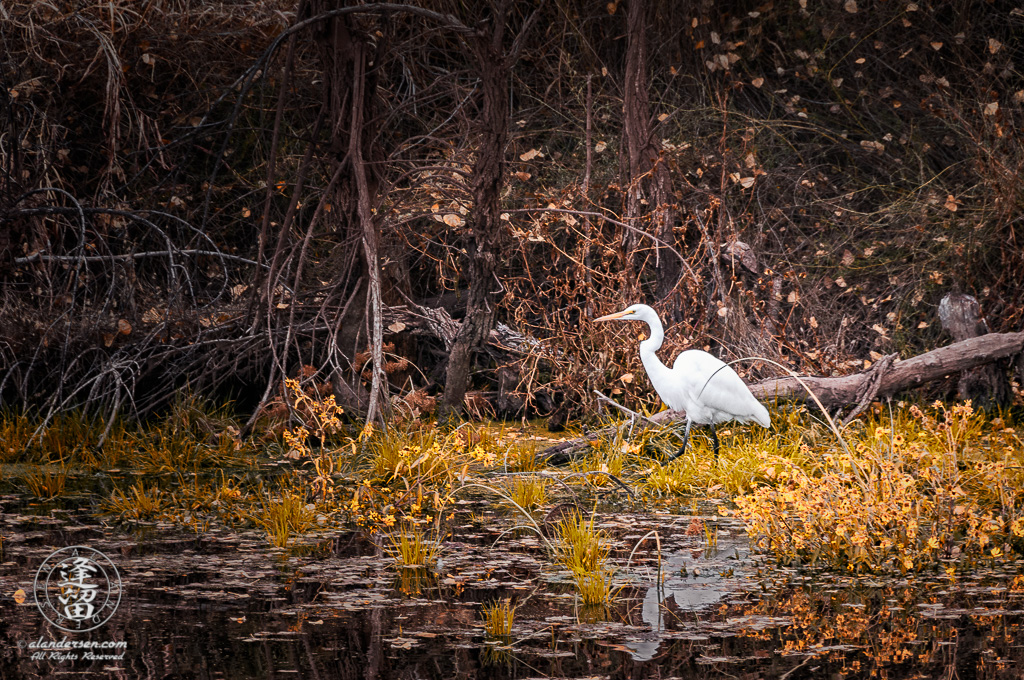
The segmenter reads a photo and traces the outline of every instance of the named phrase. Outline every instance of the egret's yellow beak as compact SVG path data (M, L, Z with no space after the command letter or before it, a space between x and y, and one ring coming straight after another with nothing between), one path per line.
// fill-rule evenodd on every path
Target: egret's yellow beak
M594 320L596 322L614 320L623 318L632 314L631 311L626 310L600 317Z

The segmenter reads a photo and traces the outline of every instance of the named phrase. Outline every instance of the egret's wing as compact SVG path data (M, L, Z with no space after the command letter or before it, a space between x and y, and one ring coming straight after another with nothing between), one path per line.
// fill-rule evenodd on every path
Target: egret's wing
M766 427L770 427L770 419L767 410L752 394L744 382L731 367L709 354L703 352L692 351L681 354L674 364L674 370L685 375L693 402L714 413L713 421L718 422L734 419L742 421L755 421Z

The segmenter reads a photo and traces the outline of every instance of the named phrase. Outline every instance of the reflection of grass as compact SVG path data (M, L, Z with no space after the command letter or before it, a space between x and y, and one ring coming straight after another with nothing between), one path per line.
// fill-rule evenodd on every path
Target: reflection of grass
M401 592L406 595L414 597L420 596L425 589L437 587L437 581L434 573L427 568L415 568L409 568L399 569L395 587Z
M482 606L482 612L486 637L506 640L510 637L515 615L516 608L509 597Z
M28 488L31 494L38 498L45 499L52 499L64 493L68 471L67 467L60 467L56 473L48 466L40 470L27 474L23 477L23 481Z

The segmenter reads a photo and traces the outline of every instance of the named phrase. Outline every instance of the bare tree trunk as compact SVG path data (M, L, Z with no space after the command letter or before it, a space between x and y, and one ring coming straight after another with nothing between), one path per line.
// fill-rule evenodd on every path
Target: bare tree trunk
M987 410L1009 406L1011 399L1011 391L1007 377L996 364L986 364L979 367L962 371L958 387L960 399L971 400L974 405ZM987 324L980 317L980 308L976 299L971 295L953 293L945 296L939 304L938 312L943 328L958 342L988 334Z
M675 243L674 230L677 212L669 170L661 158L660 137L651 126L652 118L648 94L649 87L647 50L648 44L647 36L652 20L647 0L629 0L627 7L627 47L624 86L624 116L623 139L628 165L625 221L637 229L645 230L640 222L645 201L651 208L652 224L650 231L663 243L670 246ZM656 249L656 295L659 300L669 298L675 289L682 271L682 262L665 247L660 245ZM636 232L630 231L624 238L627 262L626 274L630 282L625 292L635 302L639 292L636 288L636 277L629 274L635 265L633 252L639 243ZM677 320L679 309L677 301L671 301L666 312L670 320Z
M478 151L472 177L474 205L469 217L472 235L467 254L468 293L466 313L450 350L444 394L440 406L439 418L449 418L462 408L470 377L473 355L487 339L493 326L496 298L501 286L495 274L502 231L500 219L500 191L503 184L504 152L508 134L508 99L509 61L504 54L503 39L507 6L502 5L488 24L489 32L481 32L469 38L472 56L478 64L481 79L482 105L478 115Z
M365 51L360 48L353 70L351 130L349 137L348 159L352 166L357 188L357 213L362 229L362 241L369 278L369 296L367 302L369 313L367 317L371 327L370 333L371 367L372 376L367 413L367 421L372 422L376 416L382 388L387 386L383 379L383 332L380 270L378 256L378 226L373 218L371 207L372 196L369 189L362 151L364 127L365 93L363 89L365 84L364 69L366 65Z
M316 32L324 74L324 96L331 126L329 150L332 166L338 169L340 179L324 200L334 205L328 214L334 231L353 236L361 246L369 286L366 300L371 376L371 386L367 401L367 421L377 418L381 394L386 387L383 371L383 341L381 281L379 261L379 224L372 212L378 198L379 176L372 163L381 154L372 144L376 104L376 75L367 66L378 61L376 51L384 48L373 44L355 25L349 16L330 19ZM331 3L313 0L310 11L313 15L331 8Z

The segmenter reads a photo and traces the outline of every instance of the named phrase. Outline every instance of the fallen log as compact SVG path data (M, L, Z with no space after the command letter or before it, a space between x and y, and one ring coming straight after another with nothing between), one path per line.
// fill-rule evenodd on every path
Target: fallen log
M896 360L884 371L870 400L879 397L891 396L897 392L1020 353L1024 347L1024 332L989 334L972 338L930 351L905 360ZM801 379L826 407L857 404L862 386L874 376L872 368L851 375L832 377L802 377ZM751 391L760 401L775 398L804 400L810 397L794 376L764 380L749 387Z
M763 401L776 399L804 401L811 398L804 386L810 389L825 408L855 406L850 420L867 404L880 397L886 397L956 373L972 369L1024 351L1024 332L989 334L971 338L900 361L890 354L866 370L845 376L796 378L792 376L765 380L748 386L754 396ZM613 432L616 428L605 428L575 439L564 441L538 452L537 459L554 464L563 462L592 441ZM666 410L645 419L661 425L685 418L685 412Z

